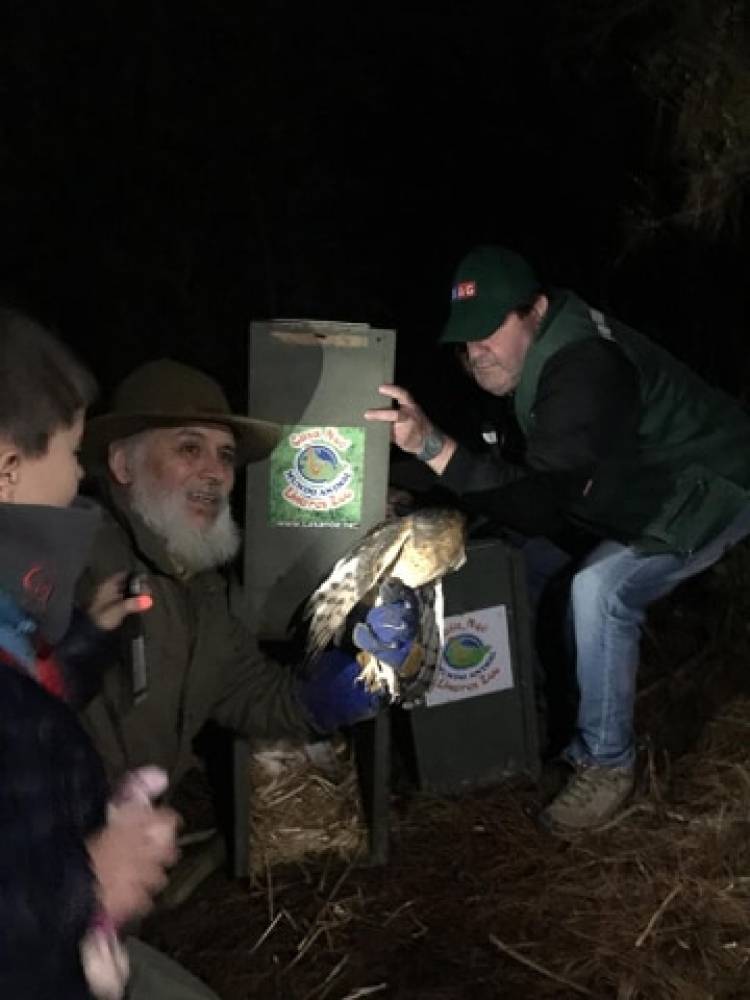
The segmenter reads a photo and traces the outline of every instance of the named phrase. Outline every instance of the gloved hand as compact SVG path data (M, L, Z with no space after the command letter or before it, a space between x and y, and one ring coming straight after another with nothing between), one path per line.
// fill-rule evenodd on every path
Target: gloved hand
M381 693L369 691L360 679L361 666L346 650L330 649L323 653L311 669L311 676L299 685L298 694L315 728L322 733L329 733L343 726L349 726L374 716L382 704Z
M353 641L361 649L374 655L380 660L395 668L397 672L408 655L418 631L419 621L419 610L416 596L413 590L395 578L390 578L381 585L379 596L382 603L371 610L364 621L356 625L353 632Z
M361 679L361 666L349 653L339 649L331 649L323 653L312 668L310 677L301 682L297 692L315 727L324 734L343 726L349 726L374 716L387 698L387 691L369 691ZM364 621L355 627L353 637L356 645L392 666L397 671L410 651L418 626L417 600L413 592L398 581L390 581L381 587L381 599L390 599L390 603L384 603L372 609Z

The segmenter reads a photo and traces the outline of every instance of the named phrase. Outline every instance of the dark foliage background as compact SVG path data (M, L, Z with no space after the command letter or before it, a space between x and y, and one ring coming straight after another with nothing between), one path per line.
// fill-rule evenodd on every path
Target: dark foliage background
M506 243L529 255L552 284L569 285L654 335L733 392L745 391L748 300L743 208L733 207L732 226L711 231L670 222L684 187L686 164L676 163L669 142L680 108L644 83L643 72L661 52L664 75L676 66L670 52L689 6L695 19L745 6L725 0L687 5L641 0L614 2L435 3L313 4L289 0L78 0L6 0L1 28L0 275L5 295L55 324L95 368L106 391L136 363L165 353L199 365L223 379L236 406L244 406L246 333L251 318L294 315L370 322L399 330L398 375L446 425L457 421L458 374L433 344L445 316L451 272L462 252L481 240Z

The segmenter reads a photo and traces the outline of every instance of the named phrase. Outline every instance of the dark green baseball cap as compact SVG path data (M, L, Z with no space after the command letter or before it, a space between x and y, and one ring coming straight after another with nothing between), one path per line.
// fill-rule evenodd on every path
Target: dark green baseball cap
M481 246L474 249L464 257L456 270L452 286L450 316L440 338L441 343L483 340L494 332L514 309L532 302L542 289L541 282L527 261L517 253L499 246Z

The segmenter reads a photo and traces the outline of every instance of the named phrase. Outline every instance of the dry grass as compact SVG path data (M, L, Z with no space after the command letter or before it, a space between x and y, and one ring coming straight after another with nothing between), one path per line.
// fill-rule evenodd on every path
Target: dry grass
M738 699L728 706L731 720L713 723L697 750L679 759L668 782L668 768L647 768L643 787L630 808L599 834L566 847L551 847L542 835L531 836L524 816L510 809L502 819L507 854L488 872L492 886L514 886L510 897L501 891L481 892L482 920L516 929L502 940L524 959L534 959L540 976L533 996L556 997L564 980L572 991L591 996L659 1000L740 996L750 960L750 743L741 729L750 725L750 700Z
M458 798L393 797L391 861L384 869L368 868L335 849L298 856L294 863L268 864L262 877L242 886L217 875L184 909L153 921L150 937L208 980L225 1000L249 997L273 1000L350 1000L372 996L410 1000L611 998L615 1000L738 1000L750 997L750 647L746 622L750 598L748 554L740 552L715 574L656 611L638 713L643 743L641 778L632 804L603 831L569 844L535 826L538 790L524 781ZM348 819L343 824L358 822L356 806L349 805Z
M268 870L279 865L307 861L320 855L329 855L349 860L363 853L366 847L367 833L360 806L358 786L354 764L345 741L341 739L327 745L330 749L327 773L315 765L304 750L279 744L254 752L250 766L250 859L252 876L265 877Z

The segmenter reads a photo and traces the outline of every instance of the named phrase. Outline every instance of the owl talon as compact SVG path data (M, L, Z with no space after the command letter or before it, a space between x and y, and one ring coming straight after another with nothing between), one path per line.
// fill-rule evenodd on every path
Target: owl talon
M396 675L390 665L380 661L369 653L361 650L355 657L361 668L359 679L370 693L383 694L387 692L392 701L396 698Z
M424 661L424 648L419 642L415 641L412 645L399 671L399 676L406 679L410 678L418 673L422 666Z

